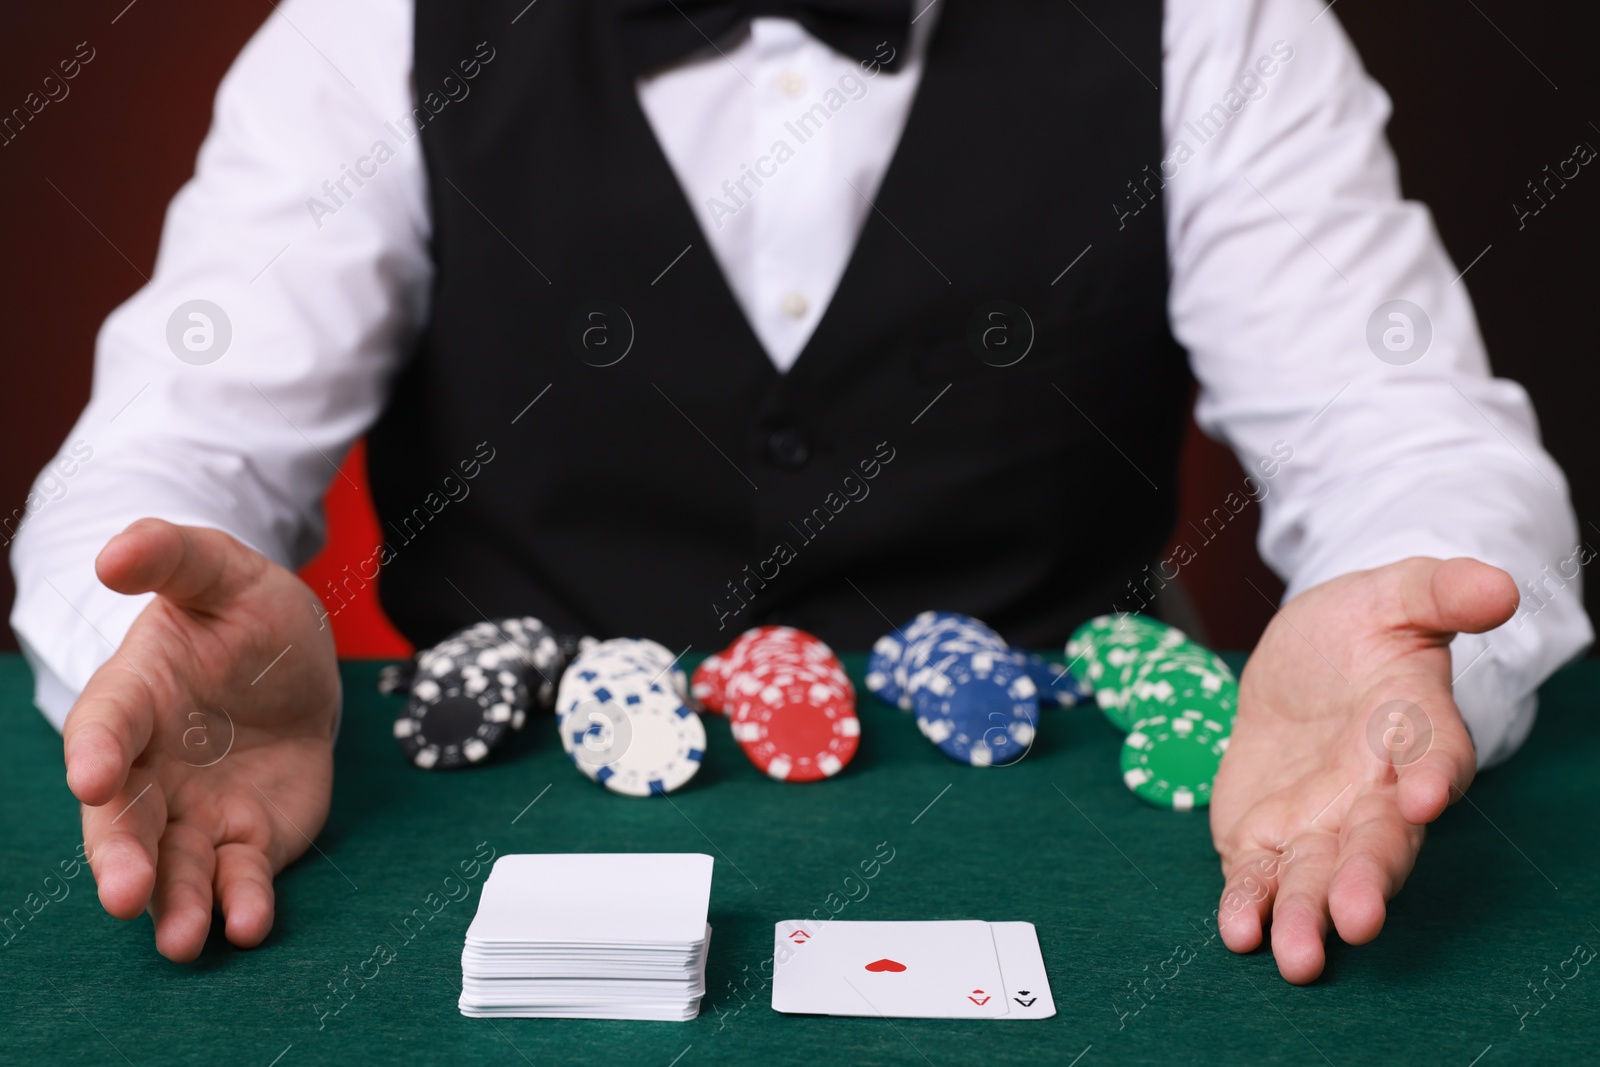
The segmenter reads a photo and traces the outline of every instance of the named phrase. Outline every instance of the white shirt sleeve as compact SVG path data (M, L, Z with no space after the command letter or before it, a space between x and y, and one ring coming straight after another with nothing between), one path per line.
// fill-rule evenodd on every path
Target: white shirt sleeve
M1415 554L1475 555L1541 586L1513 622L1489 635L1456 639L1457 696L1485 763L1512 752L1531 725L1534 687L1591 638L1575 575L1576 532L1561 473L1540 446L1527 396L1513 383L1491 379L1468 300L1422 206L1399 200L1393 160L1382 136L1389 101L1365 75L1333 15L1316 0L1196 0L1167 5L1163 119L1170 147L1164 164L1173 324L1201 382L1200 425L1229 442L1249 469L1279 443L1293 453L1263 479L1261 552L1296 592L1338 574ZM348 446L376 417L400 355L426 317L431 268L422 152L409 124L412 9L409 0L284 0L224 80L196 176L171 204L154 280L109 318L98 339L93 396L57 461L41 474L12 557L19 587L12 622L38 677L38 703L58 726L87 677L107 658L147 599L110 594L93 576L93 556L125 524L146 514L224 529L290 567L307 560L321 540L320 497ZM1425 355L1404 367L1381 362L1367 346L1368 321L1381 303L1404 298L1424 308L1432 335ZM225 353L201 366L180 360L185 329L204 347L204 323L174 313L194 299L217 305L232 332ZM710 110L652 114L653 127L676 164L706 136ZM800 284L778 265L760 282L772 291ZM896 139L903 118L886 112L879 125ZM855 194L838 182L839 214ZM846 171L872 161L844 152Z
M1515 752L1532 725L1536 686L1593 639L1582 605L1576 567L1591 553L1581 546L1564 476L1542 446L1530 400L1517 383L1492 377L1461 269L1449 262L1425 206L1400 199L1396 164L1384 137L1390 99L1365 73L1349 40L1323 0L1219 0L1168 5L1163 113L1172 324L1201 385L1197 422L1232 447L1261 497L1260 552L1288 584L1286 598L1337 575L1418 555L1475 557L1508 570L1525 592L1516 618L1487 635L1460 635L1452 645L1456 698L1485 767ZM1396 299L1410 302L1414 309L1380 307Z
M323 536L320 500L349 446L376 419L401 354L425 315L431 270L421 146L401 119L411 113L411 4L402 0L283 0L240 55L218 91L213 125L200 150L196 175L172 200L152 280L108 318L97 338L92 396L57 459L40 475L11 555L18 588L11 623L36 674L38 704L58 729L89 676L108 658L150 596L125 597L105 589L94 576L93 560L108 539L138 517L152 516L225 530L283 565L296 568L316 552Z

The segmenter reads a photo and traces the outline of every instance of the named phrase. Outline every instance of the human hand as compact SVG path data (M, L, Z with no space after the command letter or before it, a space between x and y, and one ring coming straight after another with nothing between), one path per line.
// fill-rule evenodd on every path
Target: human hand
M117 918L132 919L151 911L158 951L178 963L193 960L205 945L215 900L222 908L228 940L242 948L260 944L273 924L275 874L304 851L327 819L332 781L332 737L341 690L332 635L313 592L291 573L222 532L145 518L110 540L95 562L101 582L121 594L157 593L131 626L117 653L93 675L68 715L63 734L68 786L82 804L84 840L103 906Z
M1510 619L1519 601L1516 585L1506 572L1474 560L1417 558L1344 576L1307 590L1285 605L1266 630L1242 673L1238 713L1229 747L1214 785L1209 819L1226 880L1217 922L1224 944L1241 954L1259 947L1270 920L1272 950L1285 980L1308 984L1322 973L1329 922L1349 944L1364 944L1379 935L1387 905L1411 872L1428 824L1465 791L1476 773L1476 753L1452 697L1450 642L1456 632L1486 632Z

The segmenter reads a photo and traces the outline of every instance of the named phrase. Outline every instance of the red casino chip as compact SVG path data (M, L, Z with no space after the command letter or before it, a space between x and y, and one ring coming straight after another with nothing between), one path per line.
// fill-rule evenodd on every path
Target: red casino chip
M832 652L820 639L804 631L792 627L768 625L745 631L723 654L731 671L747 663L773 659L783 659L798 662L813 662L832 657Z
M729 687L726 705L734 737L753 764L774 779L795 782L815 781L838 774L853 757L859 744L860 724L855 712L853 687L846 680L841 686L828 670L768 667L735 675Z
M848 680L837 658L829 646L813 635L790 627L769 627L749 631L725 653L727 678L738 672L766 668L787 667L826 670L844 685L849 686Z
M692 694L709 711L725 711L727 684L738 674L758 669L815 667L827 669L842 684L849 687L848 679L831 649L815 636L792 627L769 625L747 630L721 652L708 657L696 670L691 685Z

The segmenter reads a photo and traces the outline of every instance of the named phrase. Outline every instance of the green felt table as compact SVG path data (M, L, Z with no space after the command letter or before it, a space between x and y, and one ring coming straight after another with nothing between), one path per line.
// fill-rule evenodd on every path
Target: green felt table
M1487 773L1433 829L1422 860L1375 944L1331 947L1326 975L1306 989L1285 985L1267 952L1234 957L1211 932L1221 882L1204 815L1158 811L1133 798L1118 777L1119 737L1094 709L1047 712L1034 751L1010 769L971 769L943 758L901 712L864 697L862 749L842 775L818 785L772 783L744 759L719 720L711 720L705 768L687 788L664 799L612 796L571 768L548 721L535 721L506 753L467 773L422 773L400 759L389 730L397 701L374 692L377 663L349 662L332 814L316 845L278 880L278 923L263 948L235 951L216 932L197 963L175 966L155 954L149 917L124 924L100 910L90 874L59 878L79 843L77 809L64 785L58 736L31 707L29 671L17 656L0 657L5 770L0 777L0 908L13 919L0 948L0 1062L273 1065L421 1062L462 1064L975 1063L1386 1063L1594 1062L1600 1018L1600 962L1581 963L1600 942L1600 863L1596 849L1596 769L1600 767L1600 663L1578 663L1549 682L1535 735L1510 766ZM710 919L715 931L701 1016L687 1023L464 1019L457 1011L461 948L485 873L462 877L489 848L497 854L542 851L702 851L716 857ZM1059 1013L1044 1022L907 1021L781 1016L769 1008L773 922L837 910L839 919L1019 919L1036 923ZM334 1001L329 985L360 971L372 977ZM394 954L385 966L366 963L381 942Z

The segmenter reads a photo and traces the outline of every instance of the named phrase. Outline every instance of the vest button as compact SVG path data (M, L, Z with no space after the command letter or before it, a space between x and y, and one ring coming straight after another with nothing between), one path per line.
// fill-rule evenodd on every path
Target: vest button
M774 432L768 439L768 454L770 459L780 467L793 470L801 468L808 462L810 454L808 443L792 428L786 427Z

